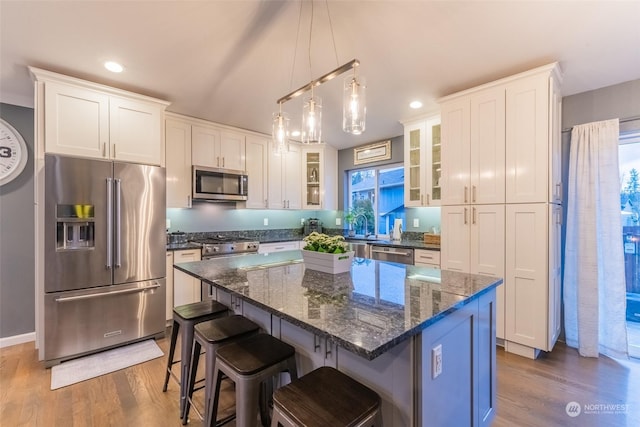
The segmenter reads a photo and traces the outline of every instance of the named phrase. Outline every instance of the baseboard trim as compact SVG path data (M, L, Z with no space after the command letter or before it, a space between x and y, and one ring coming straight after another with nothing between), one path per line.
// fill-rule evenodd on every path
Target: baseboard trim
M3 348L24 343L28 342L35 341L36 336L35 332L18 335L8 337L0 338L0 348Z

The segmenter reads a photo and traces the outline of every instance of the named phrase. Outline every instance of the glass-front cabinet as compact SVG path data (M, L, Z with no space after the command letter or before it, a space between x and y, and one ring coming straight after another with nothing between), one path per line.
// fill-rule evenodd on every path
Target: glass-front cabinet
M329 145L323 145L314 147L303 146L302 153L302 165L303 187L302 191L303 203L302 209L337 209L337 150Z
M441 171L441 150L440 117L435 115L425 118L404 123L404 138L405 148L404 152L405 176L405 207L439 206L441 197L440 183Z

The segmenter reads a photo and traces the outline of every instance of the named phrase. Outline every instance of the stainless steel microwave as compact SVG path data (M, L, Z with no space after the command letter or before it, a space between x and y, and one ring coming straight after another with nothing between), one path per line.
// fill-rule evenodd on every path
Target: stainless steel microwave
M240 201L247 200L248 188L248 177L246 171L241 171L197 166L193 166L193 181L192 188L194 200L229 201Z

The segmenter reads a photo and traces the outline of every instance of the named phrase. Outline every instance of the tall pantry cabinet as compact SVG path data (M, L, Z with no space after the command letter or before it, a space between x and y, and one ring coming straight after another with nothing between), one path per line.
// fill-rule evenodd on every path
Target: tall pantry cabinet
M442 173L442 219L441 266L445 269L502 277L504 281L497 292L497 335L507 350L534 359L541 351L550 351L557 340L561 325L560 308L561 298L560 289L561 271L560 246L562 209L561 176L560 123L561 102L559 66L554 63L445 97L441 99Z

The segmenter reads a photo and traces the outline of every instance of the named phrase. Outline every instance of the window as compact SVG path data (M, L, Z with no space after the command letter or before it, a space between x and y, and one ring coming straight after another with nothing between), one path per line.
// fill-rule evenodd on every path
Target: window
M405 220L404 195L404 168L402 164L396 164L373 168L353 170L348 172L348 211L354 215L353 229L356 235L361 235L365 237L371 235L388 235L395 219Z

